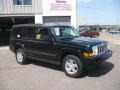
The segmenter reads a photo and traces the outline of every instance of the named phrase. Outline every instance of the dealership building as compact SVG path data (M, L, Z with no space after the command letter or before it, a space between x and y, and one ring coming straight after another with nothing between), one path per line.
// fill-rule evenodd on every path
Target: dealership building
M10 28L15 24L34 23L37 24L58 25L70 25L76 27L76 0L0 0L0 29L3 30Z

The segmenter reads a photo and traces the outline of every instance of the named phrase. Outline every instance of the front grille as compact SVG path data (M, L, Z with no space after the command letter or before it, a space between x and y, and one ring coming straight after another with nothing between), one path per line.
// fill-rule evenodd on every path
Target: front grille
M98 45L98 54L105 53L103 52L107 51L107 44L100 44L102 45Z

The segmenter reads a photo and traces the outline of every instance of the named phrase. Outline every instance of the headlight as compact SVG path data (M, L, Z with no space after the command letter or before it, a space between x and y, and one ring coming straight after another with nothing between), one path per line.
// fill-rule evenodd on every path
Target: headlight
M93 46L92 49L94 55L97 55L98 53L98 47L97 46Z

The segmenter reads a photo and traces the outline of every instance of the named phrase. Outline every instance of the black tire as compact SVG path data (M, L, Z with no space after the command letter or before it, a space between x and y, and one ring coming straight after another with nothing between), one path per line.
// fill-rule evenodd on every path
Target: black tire
M64 59L62 64L63 70L67 76L74 78L77 78L82 76L83 70L83 64L79 58L77 56L73 55L67 55ZM77 67L76 73L71 74L67 71L66 66L66 65L69 59L70 60L71 59L74 60L78 68Z
M23 49L20 48L16 50L16 60L19 64L24 65L24 64L28 64L28 59L27 61L26 55ZM19 60L18 59L18 55L17 57L18 53L21 53L23 57L23 59Z

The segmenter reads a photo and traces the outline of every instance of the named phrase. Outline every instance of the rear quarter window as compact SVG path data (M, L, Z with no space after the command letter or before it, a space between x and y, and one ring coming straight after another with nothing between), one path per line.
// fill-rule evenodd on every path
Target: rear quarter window
M35 39L35 28L33 27L25 27L26 34L24 35L26 35L26 39Z
M12 37L14 38L21 39L25 37L24 32L24 28L20 27L21 28L17 27L19 28L13 28Z

